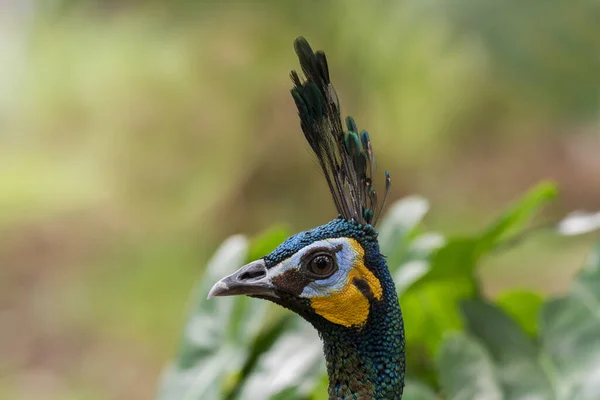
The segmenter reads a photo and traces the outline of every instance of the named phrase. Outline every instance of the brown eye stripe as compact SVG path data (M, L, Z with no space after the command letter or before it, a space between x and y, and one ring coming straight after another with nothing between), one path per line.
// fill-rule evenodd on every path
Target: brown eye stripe
M370 301L374 300L374 295L367 281L361 278L357 277L356 277L352 279L352 284L357 287L360 292Z
M304 289L312 280L299 271L295 269L291 269L273 278L273 284L278 287L284 288L291 294L297 296L301 294Z

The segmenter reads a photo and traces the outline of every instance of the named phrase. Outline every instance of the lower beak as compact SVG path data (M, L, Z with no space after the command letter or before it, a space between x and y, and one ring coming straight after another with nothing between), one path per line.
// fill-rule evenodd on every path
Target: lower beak
M215 283L208 294L208 299L219 296L248 295L257 295L277 297L274 292L274 287L271 283L268 277L268 271L263 259L248 264L240 268L239 270Z

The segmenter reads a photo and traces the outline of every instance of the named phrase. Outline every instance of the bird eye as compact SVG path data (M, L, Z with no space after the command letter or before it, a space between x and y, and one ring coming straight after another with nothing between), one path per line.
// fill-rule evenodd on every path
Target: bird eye
M311 273L320 278L324 278L330 276L335 272L336 268L336 264L334 261L332 256L328 254L318 254L311 259L307 266L307 268Z

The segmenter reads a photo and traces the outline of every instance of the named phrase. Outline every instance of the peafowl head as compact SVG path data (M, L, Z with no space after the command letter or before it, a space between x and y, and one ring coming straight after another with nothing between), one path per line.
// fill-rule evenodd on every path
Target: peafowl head
M385 172L385 194L380 207L373 181L375 162L370 136L365 130L359 131L354 120L350 116L342 123L337 95L330 81L328 65L324 52L314 52L304 38L297 38L294 44L305 79L301 79L295 71L290 72L293 85L291 93L297 107L302 130L320 165L339 214L337 218L326 224L290 237L269 254L244 266L215 284L207 297L238 295L246 295L269 300L295 312L314 325L324 340L330 384L330 398L374 398L399 399L402 393L404 372L404 338L402 318L394 285L384 259L380 253L375 226L390 188L390 175Z
M210 292L209 297L217 296L245 294L270 300L299 314L319 329L331 325L349 328L360 328L367 322L371 307L382 300L386 265L380 261L381 257L377 241L377 233L371 225L363 225L340 217L322 226L295 235L289 238L270 254L245 266L218 282Z

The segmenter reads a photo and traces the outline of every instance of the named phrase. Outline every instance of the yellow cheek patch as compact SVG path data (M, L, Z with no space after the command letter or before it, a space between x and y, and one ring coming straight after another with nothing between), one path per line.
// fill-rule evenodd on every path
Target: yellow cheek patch
M381 285L379 281L372 272L365 267L364 262L364 251L361 245L355 239L347 239L356 254L354 265L348 274L346 284L342 290L334 292L327 296L315 297L311 299L311 305L315 312L331 322L348 327L353 326L360 326L366 324L370 309L370 302L353 282L356 277L366 281L375 299L380 300L383 294Z

